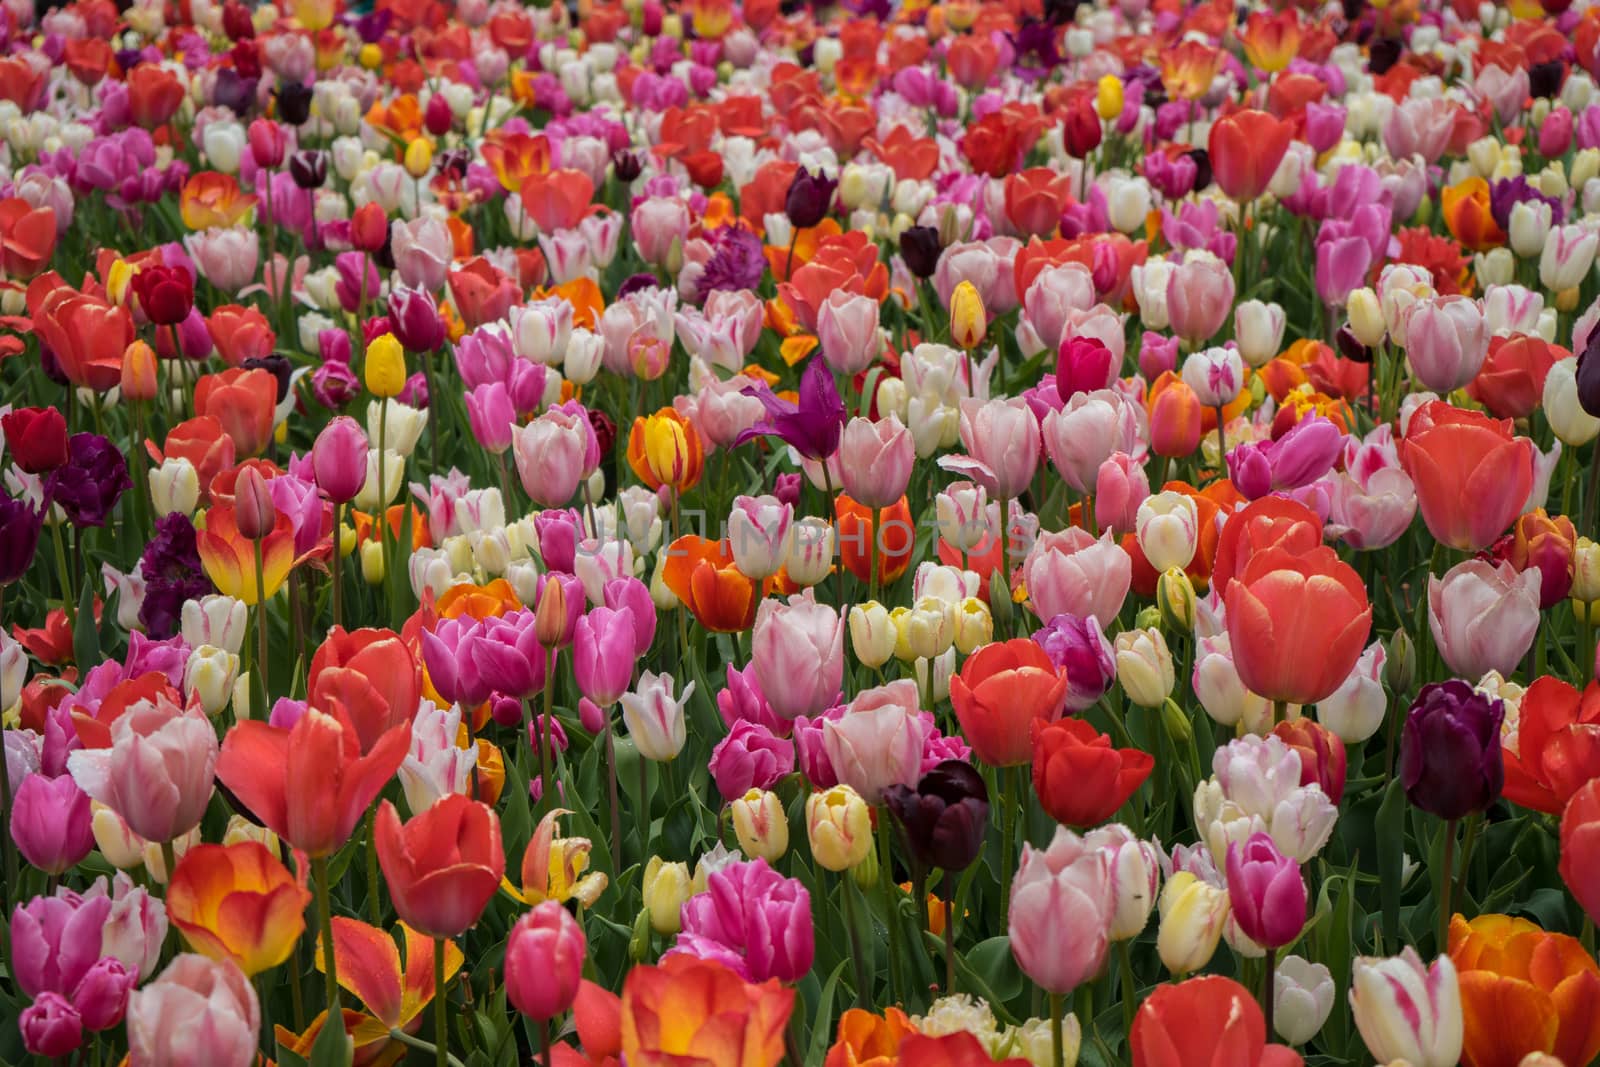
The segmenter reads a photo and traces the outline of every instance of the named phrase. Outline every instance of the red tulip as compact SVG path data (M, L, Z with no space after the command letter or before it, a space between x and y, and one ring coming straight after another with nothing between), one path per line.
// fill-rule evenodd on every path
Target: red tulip
M223 742L216 777L259 821L312 858L328 856L348 841L354 827L403 762L411 739L408 725L398 725L386 732L367 755L361 756L357 734L332 717L310 709L288 730L255 719L235 724Z
M594 194L594 182L581 171L570 169L560 169L549 172L533 174L524 179L519 191L524 207L544 234L576 227L588 211Z
M1302 1057L1286 1045L1268 1044L1264 1016L1253 995L1237 982L1223 976L1209 975L1159 987L1140 1005L1130 1036L1133 1067L1301 1067Z
M0 200L0 269L13 280L25 281L39 274L49 262L57 242L56 212L48 206L36 208L28 201L17 196Z
M471 927L500 886L506 864L498 818L490 807L460 794L450 794L402 826L393 804L385 800L378 809L372 832L378 856L397 914L411 927L437 938L457 937Z
M308 678L308 704L341 720L355 730L363 752L368 752L396 725L409 724L417 711L422 692L420 666L410 649L393 630L364 628L349 632L335 625L313 655Z
M146 129L153 129L166 123L177 111L185 96L185 87L173 72L155 64L146 62L134 67L126 78L129 112L136 124Z
M57 408L19 408L0 417L0 428L3 432L6 446L14 463L25 472L36 475L44 474L65 465L69 458L66 420Z
M1114 749L1109 738L1083 719L1063 718L1047 725L1038 721L1032 722L1033 756L1032 772L1034 789L1044 810L1059 823L1075 827L1091 827L1108 820L1149 777L1155 758L1139 749Z
M277 379L266 369L234 367L222 372L204 375L197 380L194 391L194 405L197 416L210 416L218 420L224 431L233 442L236 456L251 457L259 455L271 441L277 398Z
M145 265L133 277L131 286L141 308L148 319L158 326L177 325L187 319L194 306L194 294L193 277L184 268L153 265Z
M1411 417L1401 455L1404 469L1414 483L1423 520L1435 539L1458 550L1479 551L1494 543L1526 505L1533 486L1533 442L1514 435L1509 420L1496 420L1475 411L1458 409L1439 399L1421 406Z
M973 653L950 681L950 695L962 732L979 758L991 766L1002 767L1027 763L1032 757L1031 724L1036 720L1053 721L1061 716L1067 693L1066 670L1057 668L1041 647L1030 639L1021 638L987 645Z
M1294 137L1294 124L1258 110L1244 110L1224 117L1212 125L1208 141L1209 155L1215 180L1227 195L1240 202L1254 200L1265 191Z
M1322 544L1322 523L1315 513L1299 502L1280 496L1265 496L1228 515L1218 537L1211 579L1213 587L1224 593L1230 580L1245 569L1253 555L1270 548L1281 548L1296 555L1311 551Z
M1559 871L1569 890L1592 920L1600 916L1600 779L1591 779L1574 793L1563 811L1560 827L1560 850Z
M1541 338L1518 334L1510 337L1497 336L1490 340L1487 357L1477 375L1467 387L1468 395L1480 402L1494 415L1501 418L1526 418L1540 405L1546 378L1554 363L1572 355L1565 348L1548 343Z
M474 329L478 326L504 317L512 306L522 295L516 281L499 270L483 257L475 257L448 274L448 283L451 295L468 330Z
M27 310L41 341L50 347L66 377L75 385L104 392L120 384L123 353L135 335L133 319L127 310L67 286L53 271L34 278L27 288Z
M1327 546L1297 556L1280 547L1257 553L1225 589L1226 621L1236 668L1247 689L1276 702L1311 704L1329 697L1353 670L1371 632L1372 610L1360 577Z
M1515 748L1504 748L1504 798L1522 806L1553 815L1559 813L1586 784L1600 776L1600 683L1591 682L1583 692L1555 677L1542 677L1532 683L1524 695L1517 720Z
M1276 723L1273 733L1298 753L1301 761L1301 785L1317 784L1336 806L1342 797L1347 771L1347 755L1343 742L1328 728L1309 718L1303 716L1295 720Z

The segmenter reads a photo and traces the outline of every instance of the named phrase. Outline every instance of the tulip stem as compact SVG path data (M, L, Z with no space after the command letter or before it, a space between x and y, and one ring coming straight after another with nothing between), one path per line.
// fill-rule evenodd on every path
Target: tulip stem
M554 804L552 779L554 759L549 727L551 721L557 649L553 644L546 652L547 658L543 697L543 716L538 726L541 784L541 809L546 810Z
M378 482L374 520L379 542L381 570L386 580L388 573L388 557L387 548L388 534L386 478L386 429L389 401L387 396L380 401L377 464ZM363 305L365 288L365 266L363 266Z
M552 1055L549 1028L546 1023L542 1022L538 1024L541 1052L540 1060L542 1067L552 1067Z
M255 582L257 599L255 617L257 636L257 669L259 673L262 702L260 715L270 711L270 691L268 685L268 652L266 602L264 580L263 539L256 539L253 543L255 570Z
M954 941L955 910L953 893L949 899L941 902L945 910L944 919L944 937L946 973L943 994L950 997L956 993L955 974L956 951ZM946 873L945 878L951 877Z
M174 875L176 863L175 846L171 839L162 842L161 851L166 877L166 883L170 885Z
M311 861L320 931L321 949L325 972L328 1003L327 1007L329 1019L342 1019L341 999L331 922L331 890L327 856L318 856Z
M0 722L0 855L3 855L4 884L0 886L0 909L4 906L10 893L17 889L18 882L18 864L9 829L11 811L12 789L6 755L4 725Z
M1227 476L1226 460L1227 456L1227 449L1225 435L1225 418L1222 404L1218 404L1215 409L1218 452L1218 459L1219 479Z
M398 1028L394 1028L389 1031L390 1038L412 1048L427 1052L433 1052L437 1051L435 1044L409 1034ZM445 1061L451 1067L462 1067L460 1061L446 1052Z
M433 967L434 989L436 1061L437 1067L447 1067L449 1058L448 1051L447 1006L445 984L445 942L444 938L434 937ZM541 1033L545 1032L541 1023ZM549 1040L545 1037L546 1046Z
M55 554L60 580L64 610L68 621L69 629L76 635L76 603L71 582L71 573L68 567L64 542L61 531L62 521L49 522L51 527ZM50 520L47 507L46 520Z
M1052 1064L1056 1067L1064 1067L1064 1053L1063 1024L1065 1004L1063 995L1052 991L1049 995Z
M1127 939L1116 942L1119 961L1123 1024L1123 1031L1131 1034L1134 1018L1136 990L1132 971L1131 954Z
M1268 946L1265 957L1265 966L1261 998L1266 1033L1270 1041L1273 1034L1273 1024L1275 1000L1275 973L1277 948Z
M1008 910L1011 883L1014 847L1014 813L1009 789L1010 781L1010 769L1003 767L996 770L998 800L1000 807L1002 836L1000 864L1001 886L1001 907Z
M838 506L831 479L831 474L828 464L828 456L820 461L829 512L828 521L832 526L838 518ZM843 553L843 543L841 534L838 548L840 555L840 563L835 567L836 585L836 602L834 606L843 613L845 607ZM875 540L877 531L874 525L871 535Z
M344 504L338 503L335 510L335 520L332 538L331 567L332 604L333 624L336 628L342 625L342 604L343 600L341 575L342 543L341 529Z
M1437 954L1443 954L1447 951L1453 877L1454 854L1457 820L1448 818L1445 824L1443 850L1438 897L1438 941L1436 950Z
M614 737L609 708L604 725L605 737L605 756L608 774L608 789L611 827L610 847L612 852L613 877L621 873L621 841L619 796Z
M881 856L879 866L879 876L884 906L884 916L889 942L889 962L891 1003L900 1003L901 987L899 960L901 951L896 909L892 851L889 823L889 810L885 807L878 810L877 829Z
M1460 872L1452 899L1459 904L1467 899L1467 887L1471 862L1475 844L1483 818L1482 813L1475 813L1467 818L1461 853Z
M378 858L374 829L377 804L375 801L366 814L366 870L368 882L368 900L369 914L373 926L382 928L382 915Z
M871 981L866 968L866 959L861 941L855 897L857 891L851 870L840 872L841 889L845 922L847 927L855 978L857 1007L866 1008L870 1005Z
M1001 564L1002 581L1009 596L1011 589L1011 565L1009 527L1009 501L1003 494L999 500ZM1004 639L998 634L996 639ZM1010 637L1008 632L1004 637Z

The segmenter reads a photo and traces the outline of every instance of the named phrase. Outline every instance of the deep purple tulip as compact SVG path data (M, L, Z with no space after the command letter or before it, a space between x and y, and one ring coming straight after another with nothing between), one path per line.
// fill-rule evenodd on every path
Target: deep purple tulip
M1504 711L1503 701L1481 694L1463 680L1456 679L1424 686L1407 714L1401 743L1400 778L1410 803L1443 819L1453 820L1485 809L1502 791L1504 776L1500 732Z
M937 867L948 872L960 871L971 865L981 849L989 817L988 790L982 778L970 763L958 760L946 760L921 777L915 789L901 785L889 786L884 793L884 801L890 812L904 829L913 856L925 867ZM953 890L953 879L945 878L945 890Z
M787 192L785 202L785 212L794 227L803 229L818 225L828 213L838 182L824 173L812 174L802 166L795 173Z
M59 506L75 526L103 526L120 497L132 484L125 457L115 445L101 434L77 433L70 438L68 463L52 472L45 481L46 497Z
M34 558L44 513L25 501L0 495L0 585L8 585L18 580L30 567Z
M846 417L846 409L828 368L819 356L813 356L801 376L797 404L779 399L764 382L744 390L761 400L767 411L767 417L740 433L735 442L736 446L756 437L775 436L796 449L802 456L819 462L831 456L837 451Z

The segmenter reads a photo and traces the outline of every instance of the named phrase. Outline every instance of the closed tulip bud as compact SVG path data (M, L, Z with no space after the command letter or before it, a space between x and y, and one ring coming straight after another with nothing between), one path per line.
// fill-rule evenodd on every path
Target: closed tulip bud
M232 686L231 703L236 721L252 718L252 709L250 695L253 685L250 672L246 671L237 675Z
M374 540L360 543L360 562L363 579L371 586L381 585L385 576L385 563L382 545Z
M1117 676L1130 700L1142 707L1157 708L1165 702L1175 683L1175 671L1172 656L1160 631L1151 626L1147 628L1129 630L1118 634L1114 642Z
M960 348L970 351L982 343L989 327L987 314L981 294L971 282L963 280L953 291L950 301L950 336Z
M1299 956L1291 955L1279 959L1274 976L1274 1028L1278 1036L1291 1045L1304 1045L1319 1033L1331 1013L1337 991L1331 972L1325 965L1311 962Z
M672 676L644 671L633 691L621 696L624 723L641 757L658 762L670 761L680 753L686 741L684 707L694 691L695 683L690 681L679 698L673 695L674 682ZM547 586L561 584L557 582L547 582Z
M750 497L741 495L735 499L728 521L728 539L736 567L748 578L763 580L776 574L783 567L786 544L793 519L793 507L771 496Z
M538 642L546 649L557 647L571 640L571 628L565 583L552 577L545 581L535 609L535 629Z
M1384 682L1392 694L1401 695L1408 694L1417 675L1417 653L1415 644L1405 629L1397 629L1388 643L1384 671Z
M814 517L807 517L791 523L785 544L784 571L792 581L801 586L813 586L823 581L832 570L835 551L835 530L826 520Z
M403 347L393 334L385 333L369 342L366 353L364 384L373 395L382 398L398 396L405 387L406 373Z
M806 809L807 836L812 855L822 867L837 872L856 867L872 850L873 838L870 812L866 803L856 791L847 785L838 785L825 791L813 793L807 800Z
M1519 257L1526 258L1540 255L1551 232L1552 220L1552 207L1542 200L1526 200L1514 204L1510 212L1508 229L1511 248Z
M1351 291L1347 299L1346 309L1347 321L1352 332L1357 341L1369 348L1375 347L1383 341L1387 333L1387 326L1377 294L1369 287L1360 287Z
M579 991L587 947L582 927L558 900L544 900L516 922L507 940L504 967L507 999L521 1014L540 1022L547 1022L570 1009Z
M121 395L127 401L140 402L153 400L157 393L157 365L155 353L147 343L141 340L136 340L127 346L124 352L120 383Z
M1161 715L1164 729L1173 741L1187 746L1193 739L1193 725L1184 711L1169 697L1161 705Z
M1191 871L1179 870L1170 877L1160 895L1160 921L1157 940L1157 950L1164 966L1175 976L1190 974L1205 967L1214 955L1229 914L1229 900L1227 891L1197 878Z
M1510 284L1515 276L1516 262L1512 252L1502 245L1474 255L1473 260L1473 274L1481 288Z
M987 603L976 596L965 598L956 606L954 647L964 656L993 641L994 628L992 615Z
M877 887L880 869L877 849L868 849L865 857L850 870L850 876L861 890L871 890Z
M213 717L228 706L240 665L239 657L227 650L210 645L199 645L190 652L183 674L183 692L187 700L197 700L207 715Z
M382 249L389 236L389 223L384 209L377 202L369 202L356 209L351 218L350 228L351 242L358 250L369 253L377 252Z
M941 655L953 645L955 634L955 614L950 604L936 597L926 596L919 599L911 610L899 616L896 654L904 659L932 659Z
M1280 305L1252 299L1239 303L1234 312L1235 335L1240 356L1246 364L1253 368L1259 368L1275 357L1281 347L1286 325L1286 313ZM1372 296L1372 307L1376 310L1376 297Z
M433 148L431 142L425 138L417 137L406 146L403 162L406 172L414 179L420 179L428 174L432 167L433 159Z
M1121 116L1124 106L1124 87L1122 82L1115 74L1106 74L1100 78L1096 86L1095 111L1103 121L1112 121Z
M1575 602L1588 604L1600 600L1600 544L1587 537L1579 537L1575 544L1573 556L1573 582L1570 594Z
M643 899L650 918L651 927L658 934L666 936L678 933L681 928L681 906L692 894L693 888L687 864L680 862L666 862L659 856L652 856L647 865L642 884Z
M1209 408L1216 408L1232 402L1242 386L1243 368L1240 353L1233 348L1213 347L1191 354L1185 361L1182 368L1183 379L1203 405Z
M774 862L787 851L789 836L787 816L777 795L771 792L752 788L731 803L733 822L741 850L748 856Z
M870 669L880 668L894 656L897 639L897 630L891 620L889 611L876 600L851 606L848 620L852 649L859 662Z
M1237 842L1229 843L1226 860L1227 881L1232 914L1242 933L1256 943L1268 949L1282 948L1297 937L1304 926L1308 897L1300 865L1293 859L1282 854L1266 832L1256 832L1242 846Z
M1199 529L1198 508L1192 496L1170 490L1148 496L1138 507L1135 522L1137 541L1151 567L1158 571L1187 567L1194 557L1198 545Z
M198 473L193 463L185 458L168 456L159 467L149 472L149 484L153 506L158 518L175 513L187 516L192 515L198 504L200 490Z
M1186 633L1193 630L1196 607L1196 594L1191 580L1181 568L1173 567L1163 572L1157 582L1156 601L1164 624L1172 629Z
M240 472L236 482L234 512L237 530L242 537L254 541L260 541L273 531L276 520L276 510L269 490L257 467L248 465Z

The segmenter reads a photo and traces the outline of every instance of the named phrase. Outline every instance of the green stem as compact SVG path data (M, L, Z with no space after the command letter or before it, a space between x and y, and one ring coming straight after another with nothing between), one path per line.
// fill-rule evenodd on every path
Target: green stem
M389 1037L393 1040L412 1048L427 1052L439 1052L435 1044L409 1034L398 1028L394 1028L389 1031ZM453 1067L462 1067L460 1061L445 1052L443 1061Z
M268 645L266 603L263 562L263 541L257 538L253 543L255 570L255 582L257 599L255 617L257 636L257 659L256 668L259 673L262 701L260 715L264 716L270 712L270 690L268 686L269 671L268 666Z
M827 499L828 517L830 524L835 523L838 516L838 508L827 459L826 457L820 461ZM843 546L841 541L837 547L840 554L840 564L835 568L836 584L836 599L835 608L843 612L845 603L844 584L844 568L842 564ZM875 525L871 533L875 542L877 532Z
M50 522L56 560L60 581L63 603L70 630L76 634L76 613L77 607L63 537L61 531L62 522ZM49 508L47 505L47 520Z
M166 877L166 882L170 886L174 875L176 864L175 846L172 840L168 840L161 843L161 851Z
M614 731L611 721L610 709L606 709L605 736L605 758L607 766L609 803L611 828L610 846L612 851L613 875L619 874L622 869L619 795L614 740Z
M1000 864L1001 882L1000 904L1003 909L1008 909L1015 847L1015 814L1010 793L1011 775L1010 768L1001 767L997 771L997 799L1000 806L1002 837Z
M321 856L312 860L312 871L315 884L315 895L322 946L322 955L325 971L329 1019L342 1019L341 994L338 981L337 966L331 923L331 890L327 857Z
M885 923L887 928L889 945L890 983L891 1003L900 1003L902 994L900 975L900 941L896 910L896 889L893 878L892 851L889 825L890 815L886 807L878 810L878 833L880 853L879 868L879 883L882 893Z
M387 547L388 535L386 477L386 427L389 402L387 397L381 399L379 426L377 466L378 484L375 496L374 521L379 539L380 559L386 587L388 572L388 556ZM365 283L365 275L363 275L363 287Z
M1123 1028L1125 1032L1131 1033L1134 1018L1136 993L1128 940L1117 941L1121 989Z
M1064 1042L1063 1038L1064 998L1060 993L1052 992L1049 995L1052 1060L1053 1067L1064 1067Z
M1460 871L1453 898L1458 905L1467 899L1467 886L1472 856L1478 833L1483 821L1482 813L1469 816L1467 820L1461 855Z
M945 996L956 995L955 969L956 953L954 941L955 911L955 901L952 893L950 899L941 901L945 909L944 924L944 934L946 974L943 992ZM945 878L951 877L946 873Z
M1437 954L1444 954L1447 950L1451 910L1451 892L1453 880L1454 851L1457 821L1452 818L1445 822L1443 854L1440 872L1438 910L1438 933Z
M1261 1001L1267 1037L1269 1041L1273 1035L1273 1024L1275 1001L1275 974L1277 950L1272 947L1266 949L1264 977L1261 994Z
M552 720L552 712L556 665L558 658L558 649L552 645L547 651L546 671L543 695L543 717L539 725L539 740L541 783L541 811L546 811L556 803L552 793L554 754L549 733L549 725Z
M840 873L844 915L847 928L855 977L857 1007L866 1008L870 1005L871 987L859 927L855 897L857 892L852 872L847 870Z
M373 926L382 928L382 912L378 856L374 831L377 802L368 809L366 820L366 870L368 882L368 904L370 920Z
M342 539L341 534L344 503L336 504L331 558L332 613L333 617L333 625L337 627L342 625L343 587L341 577L342 549Z
M434 942L433 972L434 978L434 988L436 1063L437 1067L447 1067L449 1059L448 1051L447 1008L445 985L445 942L443 938L435 937Z
M540 1040L541 1054L540 1059L542 1067L552 1067L552 1055L549 1028L546 1023L541 1022L538 1027Z

